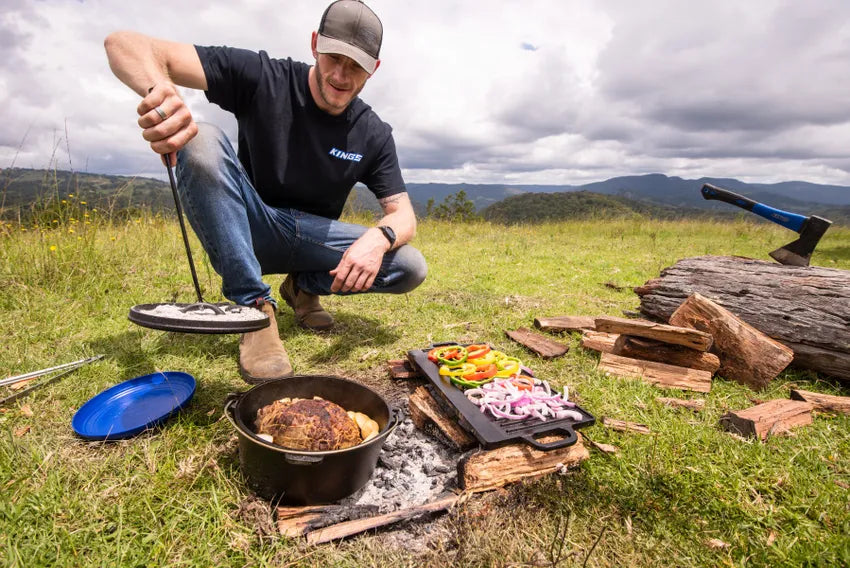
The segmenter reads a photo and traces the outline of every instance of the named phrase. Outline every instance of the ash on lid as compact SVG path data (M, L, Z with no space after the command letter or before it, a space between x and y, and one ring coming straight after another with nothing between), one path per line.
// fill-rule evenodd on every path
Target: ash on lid
M266 315L261 311L249 306L232 305L225 307L223 315L210 308L205 307L186 311L185 306L169 304L159 304L153 309L138 309L139 313L157 317L178 320L190 320L224 322L253 321L265 319Z

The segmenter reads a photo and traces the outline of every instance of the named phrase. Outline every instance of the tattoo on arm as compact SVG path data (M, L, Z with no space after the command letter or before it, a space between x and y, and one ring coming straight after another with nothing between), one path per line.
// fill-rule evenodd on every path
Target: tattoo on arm
M385 198L379 199L379 203L383 208L390 204L397 203L402 200L402 194L397 194Z

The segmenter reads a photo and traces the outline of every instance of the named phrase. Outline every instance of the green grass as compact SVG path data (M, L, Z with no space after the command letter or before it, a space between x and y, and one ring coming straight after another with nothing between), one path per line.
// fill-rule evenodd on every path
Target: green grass
M318 336L299 330L285 310L277 321L297 372L343 374L374 385L395 398L407 391L385 377L384 362L437 340L487 340L524 359L541 377L570 386L591 413L646 423L653 435L615 433L596 424L585 432L594 440L619 446L618 457L591 451L591 459L567 476L552 476L485 495L434 523L408 526L418 546L399 544L389 532L316 548L274 536L265 513L253 503L240 475L233 432L221 411L226 393L247 388L237 375L237 336L195 336L147 331L126 321L129 308L138 303L193 300L194 294L176 222L150 216L119 223L70 221L70 216L46 227L0 225L0 376L17 374L103 353L106 357L9 406L0 415L0 559L9 566L281 566L285 565L468 566L537 565L586 566L833 566L850 564L850 506L846 486L850 481L850 418L818 415L812 425L766 443L750 443L721 432L716 423L724 411L745 408L755 399L787 397L789 386L840 394L834 385L803 371L785 372L761 394L717 378L702 413L665 408L655 402L655 396L688 396L596 373L597 356L574 345L568 356L550 361L538 360L504 338L503 330L530 325L537 315L619 315L640 305L628 287L642 284L681 258L706 254L735 254L760 258L794 236L779 227L741 223L606 221L507 227L487 224L422 223L415 243L429 260L430 274L424 285L409 295L330 298L324 303L340 322L335 332ZM197 395L187 410L158 431L116 444L84 443L69 428L73 413L90 397L115 383L157 369L188 371L198 379ZM819 246L813 264L850 270L850 230L833 226ZM192 239L205 300L220 300L219 281ZM725 542L728 548L711 548L710 538ZM283 276L268 279L275 289ZM606 281L627 287L616 291Z

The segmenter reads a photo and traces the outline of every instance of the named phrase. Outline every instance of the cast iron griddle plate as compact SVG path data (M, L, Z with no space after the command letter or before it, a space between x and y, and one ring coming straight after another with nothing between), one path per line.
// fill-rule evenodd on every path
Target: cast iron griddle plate
M130 309L128 319L132 322L144 327L165 331L192 333L219 334L242 333L252 332L270 326L270 318L264 313L262 318L244 320L228 319L226 314L218 317L212 316L208 319L194 319L178 317L163 317L149 312L159 306L171 306L186 309L197 304L165 303L167 304L142 304L134 306ZM225 311L234 304L218 303L213 305Z
M589 413L578 406L571 409L580 412L584 418L578 421L571 419L551 419L544 421L531 417L523 420L497 419L481 412L479 407L469 401L463 391L452 384L448 378L439 375L439 366L427 359L427 350L412 350L407 353L409 359L428 379L434 385L434 389L455 413L459 423L475 437L483 447L487 449L522 441L538 449L546 451L561 448L575 444L577 440L576 429L595 424L595 418ZM537 439L545 435L564 434L564 439L542 444Z

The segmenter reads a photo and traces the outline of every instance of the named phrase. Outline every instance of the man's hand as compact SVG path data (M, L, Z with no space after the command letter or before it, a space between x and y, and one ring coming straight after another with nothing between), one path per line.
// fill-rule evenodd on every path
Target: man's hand
M170 156L172 166L176 163L176 153L192 139L198 132L198 128L188 108L180 96L174 84L170 82L163 82L154 86L137 107L137 111L139 115L138 124L143 130L142 135L156 153Z
M362 292L371 288L380 268L383 257L390 247L389 242L380 230L376 228L370 228L347 249L337 267L330 271L330 275L335 277L330 289L332 293L343 292Z

